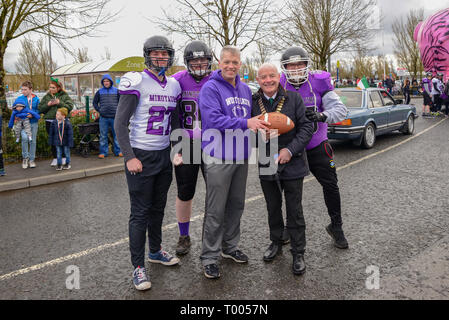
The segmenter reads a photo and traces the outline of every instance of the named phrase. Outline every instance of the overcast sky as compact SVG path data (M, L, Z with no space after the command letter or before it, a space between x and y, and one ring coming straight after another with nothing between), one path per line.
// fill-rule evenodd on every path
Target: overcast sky
M130 0L125 2L121 0L112 0L110 4L112 11L123 8L119 18L102 27L103 32L100 37L74 40L71 43L74 48L88 47L88 54L94 60L100 60L105 51L105 46L110 49L113 59L142 55L143 40L153 35L162 33L155 23L148 18L162 16L161 1L164 8L175 5L175 0L156 1L152 0ZM383 17L384 43L384 50L382 46L382 32L378 31L373 41L379 53L393 54L392 30L391 26L396 17L406 16L410 9L424 8L425 18L439 10L449 7L449 2L445 0L376 0ZM6 51L5 64L6 70L11 71L15 70L14 64L20 51L20 39L11 41ZM52 51L58 66L73 63L73 59L70 55L64 54L53 42ZM175 35L172 39L177 43L182 43L182 39ZM251 54L251 50L245 50L242 55ZM280 54L272 57L273 60L278 60ZM47 46L49 41L45 39ZM183 62L182 57L178 61Z

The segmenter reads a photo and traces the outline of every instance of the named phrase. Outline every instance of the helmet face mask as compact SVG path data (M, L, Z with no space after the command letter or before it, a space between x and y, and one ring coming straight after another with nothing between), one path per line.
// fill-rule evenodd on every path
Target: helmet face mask
M173 65L175 52L171 44L166 37L160 36L153 36L146 40L143 50L143 54L145 59L145 64L148 68L157 72L170 68ZM158 51L165 51L168 55L161 54L157 54Z
M281 58L280 64L282 72L285 74L287 81L291 84L295 86L299 86L300 85L308 80L310 61L309 57L306 51L299 47L291 47L284 52ZM291 65L297 65L295 66Z
M212 54L209 48L204 42L196 40L189 43L186 47L184 51L184 62L190 75L196 79L199 80L206 76L211 72L212 62Z

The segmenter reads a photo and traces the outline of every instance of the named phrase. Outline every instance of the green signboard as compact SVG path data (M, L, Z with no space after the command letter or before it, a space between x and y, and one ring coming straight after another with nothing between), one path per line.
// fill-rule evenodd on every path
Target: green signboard
M113 65L108 71L113 72L119 72L138 71L143 71L146 67L144 61L144 57L133 56L135 57L130 57L122 60Z

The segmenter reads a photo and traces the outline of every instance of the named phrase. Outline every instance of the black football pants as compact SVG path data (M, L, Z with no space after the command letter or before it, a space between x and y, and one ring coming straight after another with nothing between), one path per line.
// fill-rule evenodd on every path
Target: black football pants
M330 218L333 225L342 225L340 192L339 191L337 175L335 165L333 158L333 151L327 140L322 142L319 146L307 151L307 153L309 168L312 173L321 185L323 189L325 203L327 207Z

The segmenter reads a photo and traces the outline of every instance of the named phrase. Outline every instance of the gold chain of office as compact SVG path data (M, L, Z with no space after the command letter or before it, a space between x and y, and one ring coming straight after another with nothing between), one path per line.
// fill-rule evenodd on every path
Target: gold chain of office
M260 110L262 114L266 114L267 112L263 104L263 103L261 95L258 100L258 105L259 103ZM285 99L285 96L283 96L278 105L275 112L279 112L280 113L283 107Z

